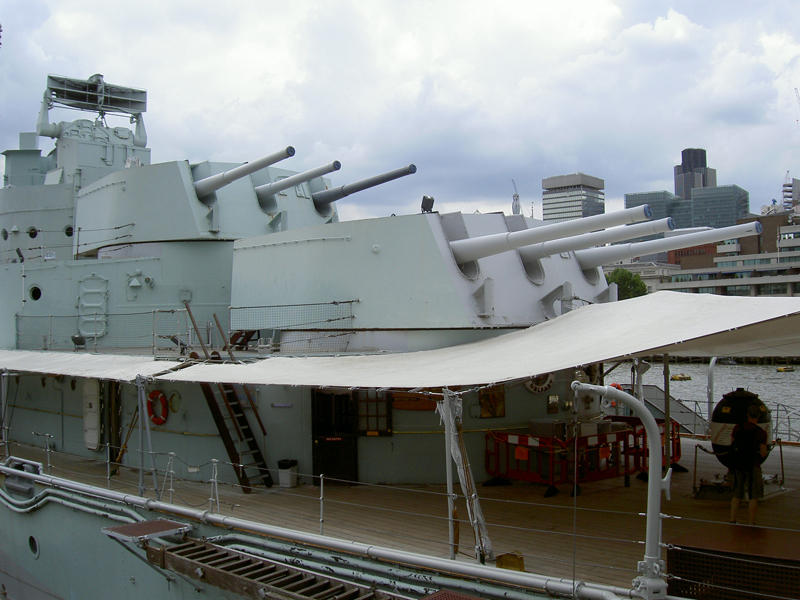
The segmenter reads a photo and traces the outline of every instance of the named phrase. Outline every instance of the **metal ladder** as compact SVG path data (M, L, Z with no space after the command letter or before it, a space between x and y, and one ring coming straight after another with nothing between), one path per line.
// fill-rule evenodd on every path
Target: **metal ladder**
M244 410L235 387L228 383L217 383L215 387L207 383L199 383L237 478L245 493L250 493L253 485L261 484L271 488L274 482ZM185 306L204 353L206 360L213 362L223 362L217 351L209 352L203 341L188 302L185 302ZM245 393L263 434L267 434L248 389L245 385ZM229 343L226 341L225 347L234 361ZM189 358L200 359L196 352L191 352ZM216 323L224 337L218 318L214 315ZM223 413L222 406L226 407Z
M227 453L231 461L238 480L245 493L252 492L252 485L262 484L270 488L274 482L244 410L243 406L234 386L230 384L217 384L217 389L206 383L199 383Z
M248 598L286 600L405 600L404 596L396 595L302 569L228 549L205 541L193 539L175 546L158 548L148 545L146 549L148 561L159 568L171 571L225 590L233 591Z

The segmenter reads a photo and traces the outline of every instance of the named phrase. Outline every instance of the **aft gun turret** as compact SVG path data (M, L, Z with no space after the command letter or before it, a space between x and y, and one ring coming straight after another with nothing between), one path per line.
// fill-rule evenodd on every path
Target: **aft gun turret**
M230 183L236 180L251 174L257 171L294 155L296 150L291 146L287 146L286 148L274 153L251 162L249 162L224 172L207 177L194 182L194 184L198 199L202 199Z
M720 242L729 239L743 237L760 234L762 230L761 224L755 220L754 222L723 228L684 234L656 240L597 248L592 248L576 251L575 255L582 269L587 270L619 261L656 253L663 252L710 243Z
M340 169L342 164L338 161L334 161L326 165L323 165L295 175L267 184L255 187L255 191L260 205L265 211L270 204L270 200L274 194L289 188L322 176L326 174Z
M562 238L519 248L519 254L523 261L527 262L558 254L641 237L649 235L664 233L675 229L675 224L671 216L660 220L610 228L606 230Z
M615 226L646 221L652 217L652 211L648 205L642 205L637 207L609 213L512 232L488 235L475 238L456 240L449 243L457 264L462 264L489 256L531 245L570 236L588 233Z
M414 173L417 171L415 164L411 164L406 167L401 168L356 182L343 185L337 188L319 191L312 194L312 199L318 210L322 209L329 204L353 193L359 192Z

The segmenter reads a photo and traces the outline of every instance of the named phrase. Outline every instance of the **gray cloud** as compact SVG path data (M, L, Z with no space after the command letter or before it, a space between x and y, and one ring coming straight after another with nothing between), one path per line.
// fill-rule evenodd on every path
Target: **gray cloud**
M787 169L800 177L796 159L800 145L799 109L793 89L800 84L800 41L793 28L800 14L794 2L775 2L765 6L736 0L655 2L572 0L556 5L544 2L504 2L491 6L473 1L392 2L379 0L293 2L242 0L233 8L210 2L139 2L134 12L96 0L4 0L0 12L4 33L0 69L0 146L16 148L18 130L33 130L47 72L85 78L98 71L111 83L147 88L149 105L146 121L154 160L250 160L292 143L299 154L285 164L300 171L339 158L344 168L332 177L337 185L415 162L417 174L339 202L344 219L417 211L422 194L435 196L438 210L510 210L513 177L527 213L534 202L540 212L541 178L580 170L605 179L609 208L620 208L623 193L672 188L672 168L684 147L704 147L721 183L736 183L751 193L751 211L777 197Z

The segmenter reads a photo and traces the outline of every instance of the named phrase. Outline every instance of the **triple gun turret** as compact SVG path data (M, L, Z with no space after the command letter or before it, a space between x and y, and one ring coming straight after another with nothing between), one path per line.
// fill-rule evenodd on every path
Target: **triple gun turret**
M285 149L226 171L195 181L194 185L198 199L204 204L211 205L215 202L212 193L237 180L294 155L295 149L288 145ZM322 190L312 193L311 197L317 210L321 211L334 201L350 195L414 173L418 170L414 164L335 188ZM338 160L267 184L260 185L254 188L260 205L266 209L270 204L274 195L282 191L340 169L341 164Z
M759 234L762 226L757 222L717 229L687 233L661 239L608 246L602 245L668 232L674 230L674 221L670 218L649 222L652 212L648 205L523 230L450 241L450 248L457 264L463 265L479 259L518 249L521 260L525 263L565 252L574 252L583 271L622 260L699 245Z

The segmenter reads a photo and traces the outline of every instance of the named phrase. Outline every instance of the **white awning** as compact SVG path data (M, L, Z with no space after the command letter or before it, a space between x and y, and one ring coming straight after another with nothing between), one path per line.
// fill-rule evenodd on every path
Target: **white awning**
M345 387L403 388L475 385L515 380L585 364L663 353L679 356L737 356L741 357L800 356L800 298L732 297L671 292L657 293L621 302L584 306L550 321L484 341L428 351L378 355L327 357L272 357L250 364L201 364L161 375L157 379L176 381Z
M156 361L153 357L106 354L96 354L81 352L67 352L0 350L0 368L10 371L103 379L127 382L134 381L137 375L150 376L179 367L182 363L174 361Z

